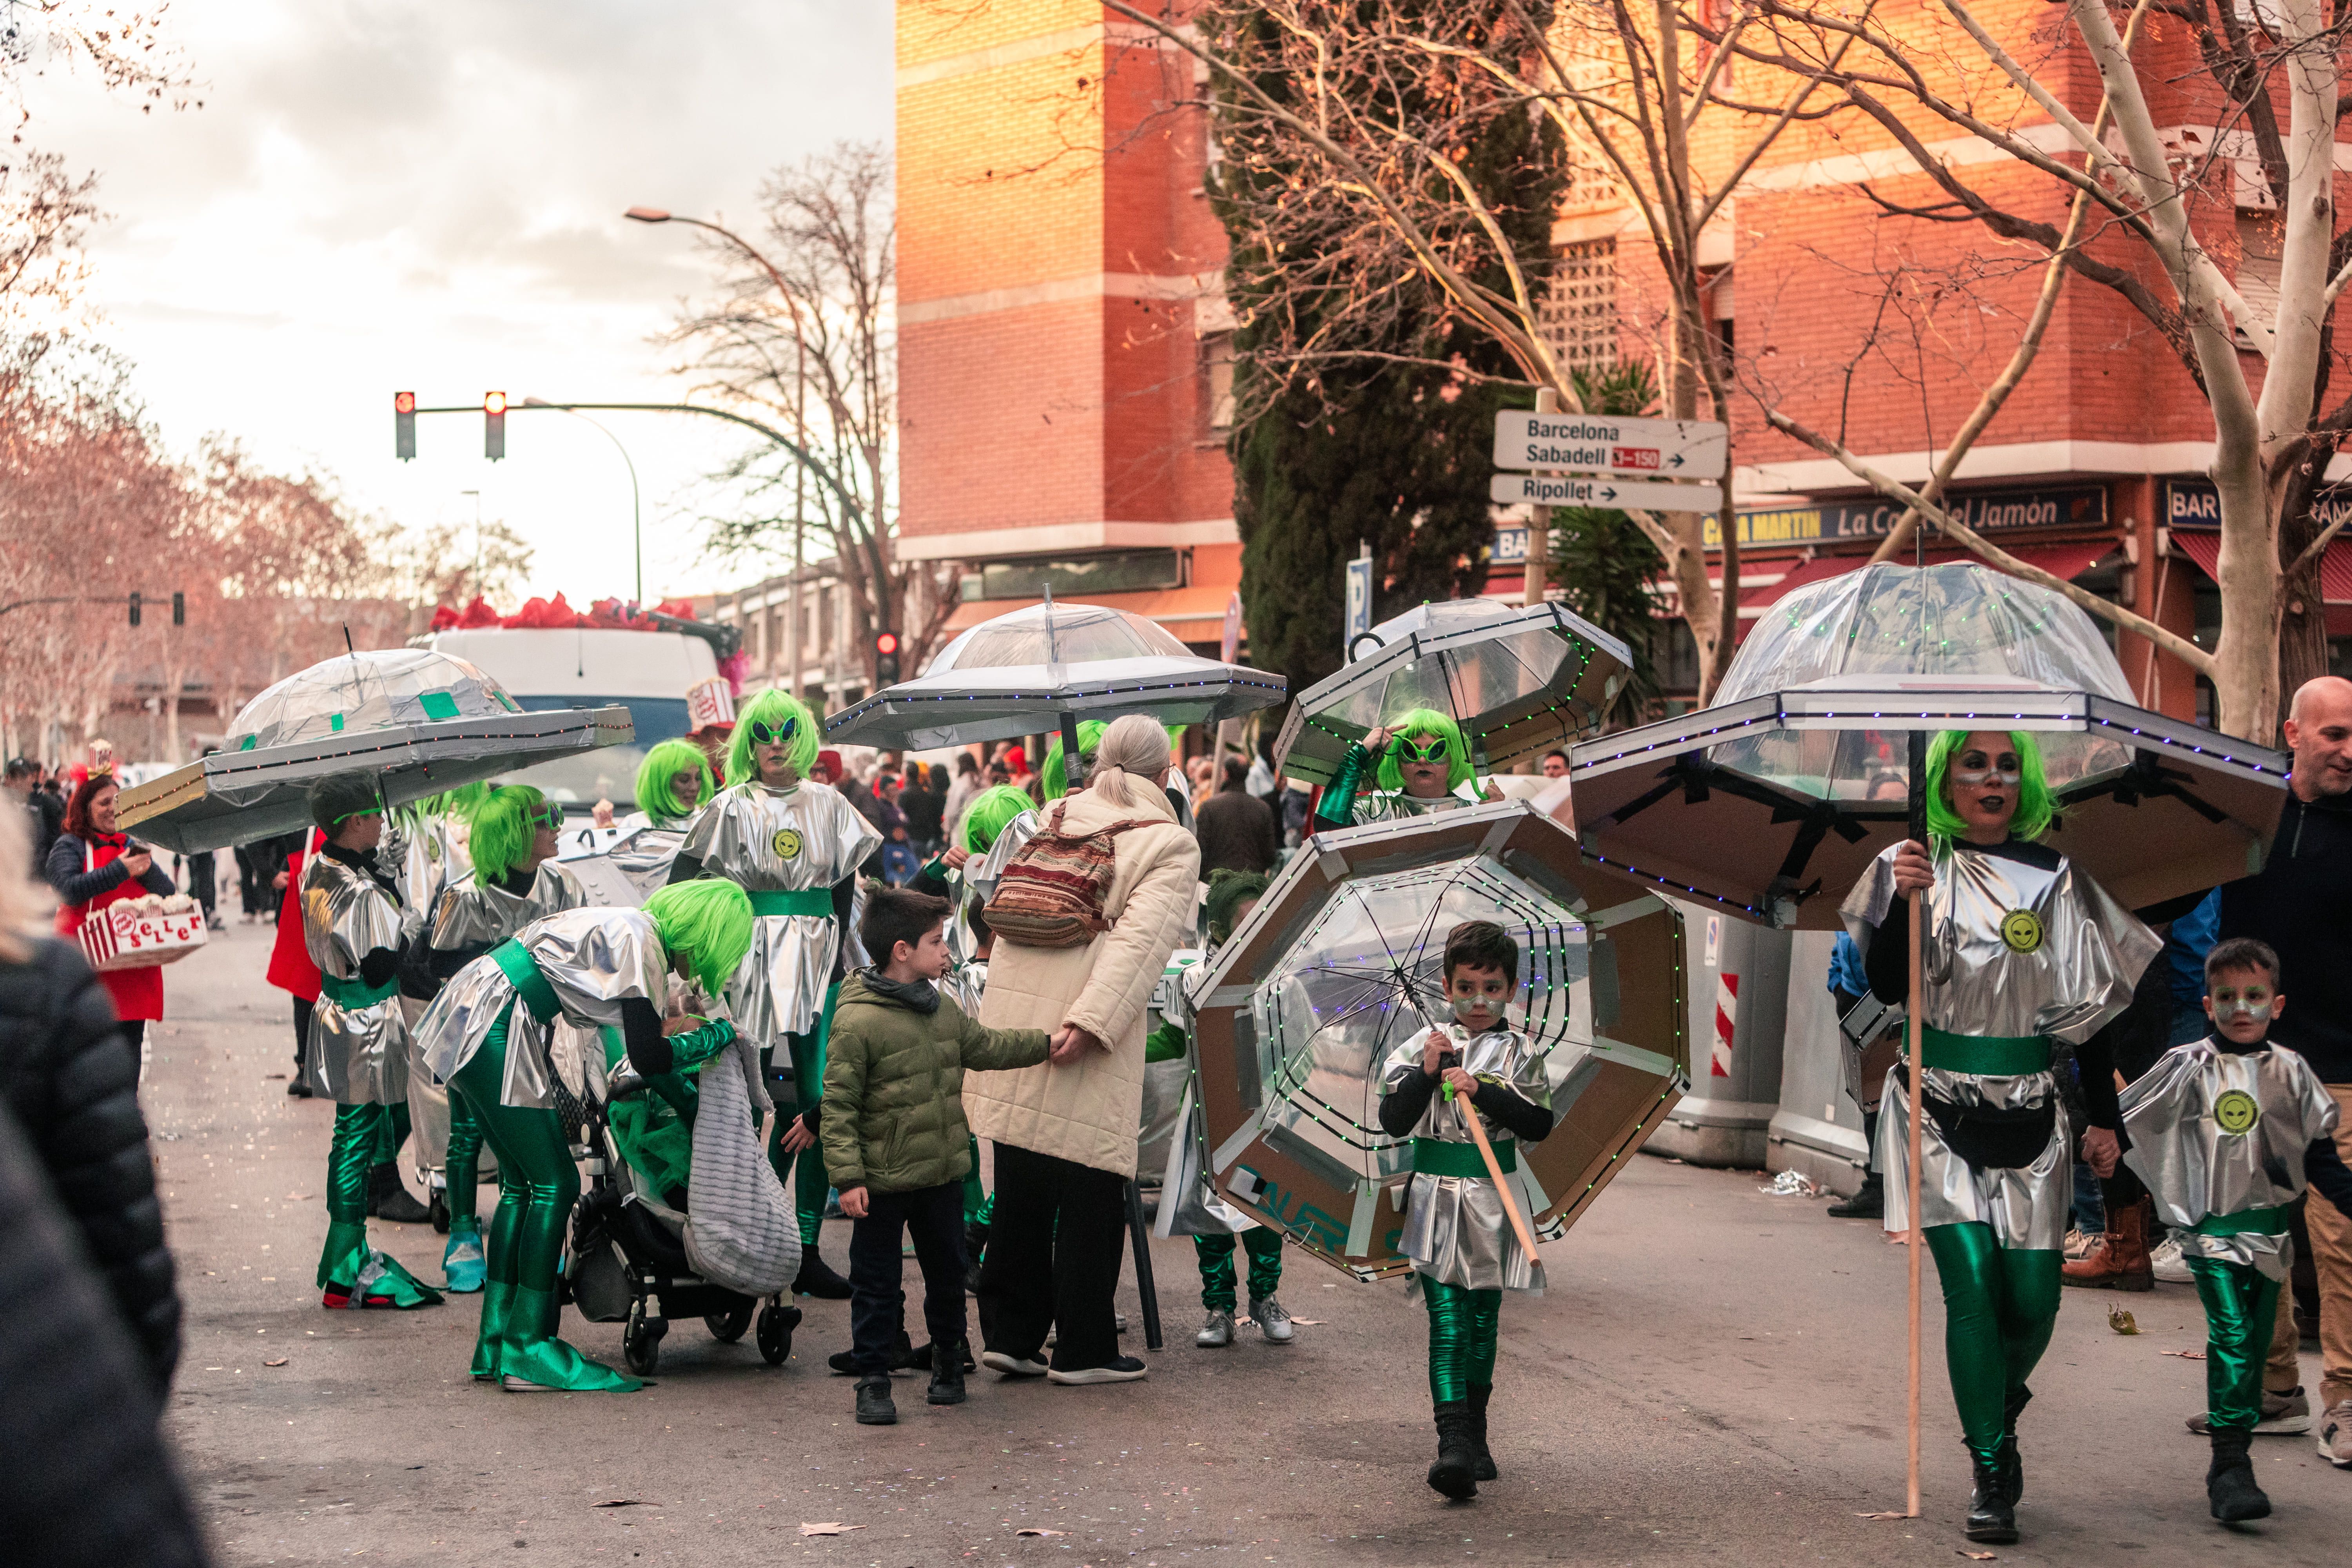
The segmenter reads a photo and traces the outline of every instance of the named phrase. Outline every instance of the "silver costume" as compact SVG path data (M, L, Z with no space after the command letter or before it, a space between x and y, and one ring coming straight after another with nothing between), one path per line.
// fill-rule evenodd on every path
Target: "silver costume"
M386 816L384 840L378 852L381 862L393 867L402 900L405 932L414 938L425 930L443 889L471 872L471 861L457 823L446 816L435 815L403 817L399 813Z
M1438 1282L1473 1289L1535 1288L1532 1260L1520 1248L1496 1184L1490 1177L1439 1175L1416 1171L1409 1179L1404 1231L1398 1246L1418 1273ZM1442 1026L1464 1068L1476 1077L1491 1079L1538 1107L1549 1109L1551 1098L1542 1059L1523 1034L1506 1027L1474 1036L1451 1020ZM1490 1143L1509 1144L1512 1137L1462 1099L1448 1099L1441 1086L1409 1136L1475 1149L1465 1117L1477 1114ZM1380 1073L1383 1095L1420 1068L1427 1030L1415 1029L1391 1050Z
M325 981L314 1009L304 1057L303 1078L315 1095L346 1104L400 1104L406 1099L409 1030L396 988L387 984L381 998L356 1005L336 999L335 992L364 993L360 963L373 951L401 946L404 911L392 892L363 872L322 849L306 856L299 892L306 951Z
M565 910L533 921L512 938L531 954L559 1004L561 1021L589 1030L621 1025L621 1002L640 997L667 1013L670 982L666 953L652 917L638 910L597 907ZM418 1026L425 1065L446 1085L477 1053L501 1015L518 999L517 988L492 956L485 953L458 973L439 994ZM508 1026L507 1068L499 1102L507 1106L553 1109L551 1026L541 1026L528 1006L514 1006Z
M1033 838L1042 824L1039 813L1034 809L1020 813L1001 829L986 852L966 860L952 899L953 910L948 931L948 943L951 961L960 965L975 962L979 944L969 924L971 911L983 908L994 893L1006 864Z
M2312 1142L2334 1135L2340 1110L2306 1061L2293 1050L2263 1048L2242 1054L2220 1047L2210 1037L2173 1048L2124 1090L2120 1103L2131 1145L2123 1157L2153 1194L2160 1222L2177 1228L2183 1256L2252 1267L2275 1282L2286 1280L2294 1261L2292 1235L2254 1231L2207 1234L2194 1228L2209 1218L2290 1205L2305 1188L2305 1154Z
M1929 1029L1976 1038L2053 1037L2079 1047L2127 1006L2140 973L2163 944L2156 935L2062 857L2051 871L1969 845L1937 841L1931 847L1936 880L1923 900L1927 920L1922 970L1922 1023ZM1922 1226L1987 1223L2003 1247L2053 1251L2063 1247L2071 1198L2071 1131L2048 1069L2005 1077L1929 1067L1923 1076L1922 1091L1957 1106L2022 1110L2052 1104L2055 1120L2049 1141L2032 1164L2009 1168L1975 1167L1950 1148L1932 1117L1921 1128ZM1896 1072L1890 1072L1883 1095L1876 1151L1887 1191L1883 1225L1889 1233L1908 1230L1908 1094ZM1865 953L1895 900L1892 864L1899 844L1881 853L1840 910L1848 932Z
M429 945L436 951L450 952L500 943L536 919L568 910L587 907L590 900L578 878L567 868L551 858L540 864L529 893L519 896L496 884L485 884L470 870L444 887L431 911Z
M1403 792L1375 789L1358 795L1351 804L1351 823L1358 826L1412 820L1440 812L1484 803L1474 780L1466 780L1446 795L1434 798L1415 796Z
M780 790L752 781L723 791L695 816L680 852L699 859L708 873L734 881L752 895L756 910L764 893L828 893L881 845L881 835L837 792L826 784L805 781ZM840 930L829 910L825 913L760 914L751 949L729 986L727 998L738 1026L757 1047L780 1046L785 1034L806 1034L814 1028L823 1010L836 955Z

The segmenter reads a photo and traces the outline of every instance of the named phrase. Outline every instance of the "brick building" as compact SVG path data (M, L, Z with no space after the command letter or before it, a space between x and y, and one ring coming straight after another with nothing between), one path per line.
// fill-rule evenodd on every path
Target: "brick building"
M1221 408L1230 392L1220 229L1200 188L1211 147L1199 112L1179 107L1197 81L1192 60L1085 0L1002 0L982 8L900 0L898 40L903 551L966 563L957 628L1053 590L1152 614L1190 642L1212 645L1240 569ZM1864 194L1918 207L1941 195L1885 130L1850 115L1793 126L1760 160L1701 245L1716 331L1749 385L1906 483L1918 483L2012 348L2041 280L2030 247L2009 252L1981 226L1884 217ZM1953 503L2011 552L2210 645L2219 623L2210 415L2178 359L2142 317L2111 290L2075 279L2065 289L2034 368L1958 470ZM1748 625L1790 589L1859 565L1895 515L1837 464L1767 428L1746 395L1734 410L1734 489L1744 551L1739 614ZM1564 354L1588 363L1654 353L1657 290L1647 235L1604 182L1579 182L1557 225L1552 328ZM2227 149L2226 108L2200 95L2191 37L2154 20L2138 53L2155 111L2176 145ZM2236 247L2221 258L2250 298L2275 286L2275 221L2260 179L2224 157L2199 222ZM2045 177L1923 115L1916 134L1991 200L2032 219L2063 223L2065 196ZM2116 650L2147 705L2188 717L2210 702L2187 668L2126 634ZM2322 567L2326 615L2339 668L2352 647L2352 540L2337 540ZM1501 513L1488 593L1517 597L1525 531ZM2100 89L2087 61L2063 55L2043 73L2086 120ZM2053 13L2032 0L1991 0L1977 13L2003 34L2044 27ZM2166 289L2132 241L2104 234L2090 251ZM1735 128L1701 123L1700 157L1727 167ZM1673 624L1660 628L1668 678L1679 668ZM1938 26L1905 7L1902 26Z

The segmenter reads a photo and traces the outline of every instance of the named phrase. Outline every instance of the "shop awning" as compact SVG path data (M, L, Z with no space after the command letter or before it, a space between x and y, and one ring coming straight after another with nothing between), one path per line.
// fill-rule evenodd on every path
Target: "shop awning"
M1124 610L1160 623L1179 639L1190 643L1214 643L1220 640L1227 607L1234 590L1230 584L1200 584L1173 589L1087 595L1085 602ZM969 600L956 605L946 624L943 635L950 637L996 616L1042 601L1035 599Z
M2320 560L2319 574L2327 632L2332 636L2352 635L2352 541L2341 536L2331 541ZM2170 546L2218 584L2219 531L2175 529L2169 533Z

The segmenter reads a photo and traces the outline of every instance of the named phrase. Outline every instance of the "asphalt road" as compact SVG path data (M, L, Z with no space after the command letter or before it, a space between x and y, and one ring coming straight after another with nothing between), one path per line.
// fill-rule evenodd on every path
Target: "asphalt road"
M1445 1505L1421 1479L1433 1447L1421 1352L1426 1321L1398 1286L1362 1287L1294 1251L1281 1294L1304 1324L1295 1344L1200 1351L1190 1243L1156 1245L1170 1342L1142 1384L1076 1389L975 1376L967 1405L933 1411L904 1377L895 1429L854 1426L851 1381L827 1375L822 1358L847 1343L847 1303L814 1302L784 1368L680 1322L664 1342L658 1383L637 1395L505 1395L466 1376L478 1297L416 1313L325 1313L313 1288L331 1105L286 1099L289 1004L262 981L269 929L236 926L172 971L145 1093L189 1314L185 1353L167 1422L222 1563L812 1563L865 1568L912 1565L1522 1563L1943 1564L1955 1561L1968 1475L1941 1371L1939 1304L1928 1305L1925 1518L1865 1520L1903 1503L1904 1254L1866 1224L1828 1220L1819 1201L1763 1195L1757 1176L1640 1159L1569 1238L1545 1248L1549 1293L1506 1301L1492 1442L1504 1475L1472 1505ZM2352 1486L2298 1437L2257 1440L2259 1474L2278 1509L2266 1523L2227 1532L2206 1517L2203 1444L2181 1426L2201 1401L2201 1320L2187 1286L2132 1298L2070 1291L2024 1426L2026 1541L1997 1551L2002 1562L2343 1563ZM373 1226L378 1243L436 1280L440 1241L427 1227ZM566 1321L565 1333L590 1354L618 1362L620 1329ZM828 1224L824 1250L845 1268L846 1226ZM2112 1332L2107 1306L2129 1306L2142 1332Z

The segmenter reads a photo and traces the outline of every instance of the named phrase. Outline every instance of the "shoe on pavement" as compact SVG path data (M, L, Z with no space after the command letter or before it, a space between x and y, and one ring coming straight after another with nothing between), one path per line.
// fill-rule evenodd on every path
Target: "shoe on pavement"
M2352 1468L2352 1399L2346 1399L2327 1407L2320 1422L2317 1441L2318 1454L2338 1468Z
M304 1080L299 1068L289 1079L286 1093L289 1097L307 1099L313 1097L313 1091Z
M1009 1378L1033 1378L1047 1375L1049 1370L1045 1363L1032 1359L1018 1357L1008 1352L992 1350L983 1350L979 1358L981 1364Z
M1077 1385L1139 1381L1148 1378L1148 1366L1138 1358L1122 1355L1101 1366L1074 1370L1050 1369L1046 1375L1051 1383L1066 1385Z
M2063 1258L2068 1261L2078 1260L2086 1256L2101 1238L2102 1233L2087 1233L2070 1227L2065 1237L2063 1247Z
M855 1420L859 1425L896 1425L898 1417L887 1376L875 1376L861 1379L856 1388Z
M1194 1343L1201 1348L1226 1348L1234 1342L1236 1331L1234 1316L1230 1310L1217 1310L1210 1311L1201 1330L1196 1333Z
M1249 1316L1260 1328L1264 1339L1269 1343L1286 1344L1294 1342L1295 1332L1291 1316L1276 1299L1268 1298L1262 1300L1253 1299L1249 1305Z
M908 1370L917 1364L918 1353L911 1345L909 1337L902 1329L889 1354L888 1371L893 1373ZM834 1353L826 1359L829 1371L835 1375L859 1376L853 1349ZM926 1355L921 1358L921 1364L928 1370L929 1361Z
M2154 1219L2152 1200L2144 1199L2109 1213L2107 1229L2095 1241L2082 1258L2062 1263L2062 1282L2068 1286L2115 1289L2131 1292L2153 1290L2155 1281L2147 1239Z
M2263 1392L2261 1419L2251 1430L2254 1436L2308 1434L2314 1429L2313 1417L2305 1390L2299 1386L2286 1393ZM2201 1412L2187 1419L2188 1429L2200 1436L2210 1436L2210 1428L2207 1414Z
M408 1192L403 1181L396 1163L388 1161L372 1167L368 1181L367 1215L392 1223L420 1224L431 1219L430 1207L417 1200Z
M801 1268L791 1288L791 1294L810 1296L820 1300L848 1300L852 1293L850 1283L832 1268L812 1247L804 1250Z
M927 1404L933 1405L950 1405L964 1403L967 1396L964 1379L965 1345L947 1346L947 1352L934 1357L939 1363L932 1372L927 1394Z
M2153 1277L2157 1281L2178 1284L2193 1283L2195 1278L2182 1258L2180 1244L2177 1237L2169 1237L2150 1249L2149 1257Z
M1884 1217L1884 1198L1883 1179L1878 1172L1866 1173L1864 1182L1853 1195L1828 1206L1827 1213L1830 1217L1876 1219Z

